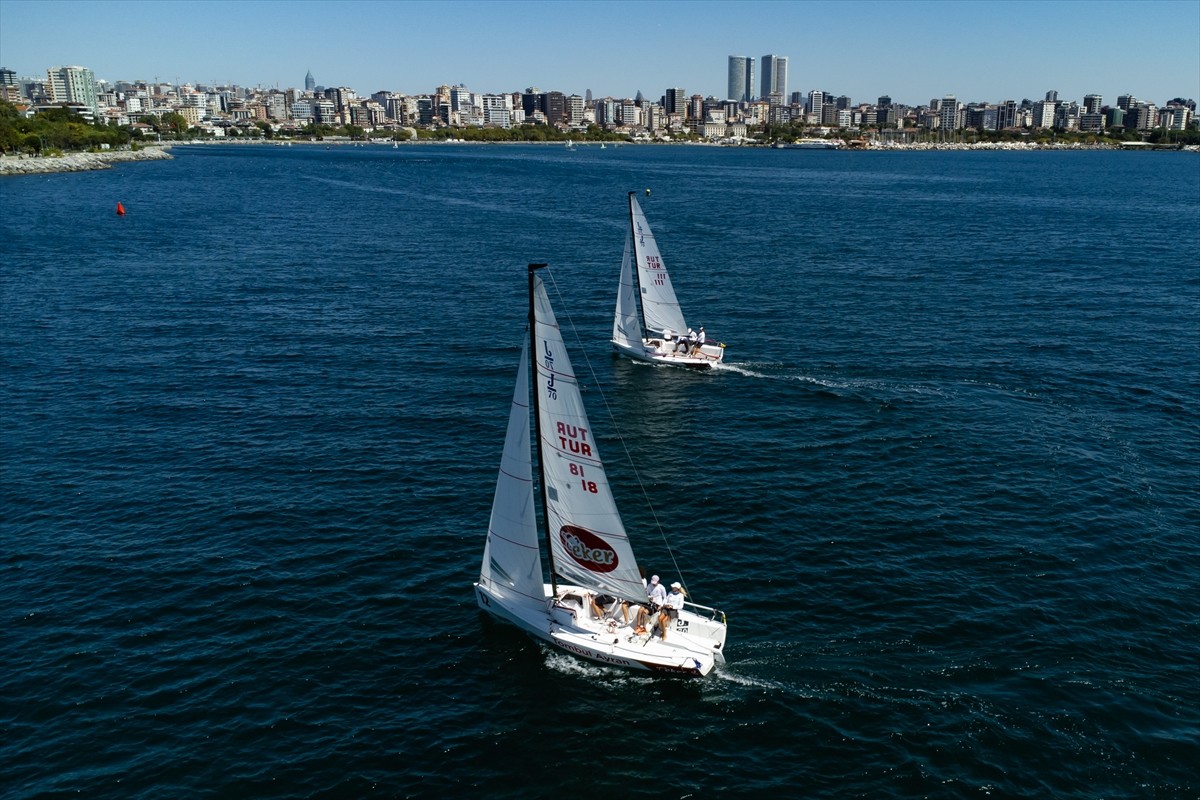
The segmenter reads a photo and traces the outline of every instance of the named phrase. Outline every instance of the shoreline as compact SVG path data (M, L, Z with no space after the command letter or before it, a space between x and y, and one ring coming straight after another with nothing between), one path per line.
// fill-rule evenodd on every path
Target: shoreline
M111 169L114 163L161 160L168 160L174 157L169 153L170 145L153 145L137 150L123 150L81 153L68 153L61 156L18 156L0 155L0 176L12 176L61 173Z
M260 140L243 141L196 141L146 145L137 151L125 150L65 154L61 156L23 156L0 155L0 177L89 171L109 169L118 163L174 159L169 151L172 147L237 145L284 146L291 145L337 147L391 147L391 141L357 142L346 140ZM915 143L873 143L864 147L837 146L826 150L842 152L965 151L1092 151L1099 150L1132 152L1143 151L1161 152L1170 151L1200 152L1199 146L1088 144L1075 143L1043 144L1027 142ZM401 147L451 145L520 145L563 146L563 142L512 142L410 140L397 142ZM779 149L773 146L753 144L724 144L716 142L614 142L613 147L674 145L755 149ZM580 141L574 145L578 148L587 148L600 143Z

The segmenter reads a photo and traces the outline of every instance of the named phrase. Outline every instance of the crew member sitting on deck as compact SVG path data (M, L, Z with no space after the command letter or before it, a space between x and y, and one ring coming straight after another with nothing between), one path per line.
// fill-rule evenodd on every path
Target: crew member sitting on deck
M671 590L665 600L659 620L660 632L661 641L666 641L668 628L672 621L676 620L684 605L684 590L679 582L673 582L671 586Z
M676 349L686 354L690 352L695 343L697 335L693 329L688 328L687 336L686 339L681 335Z
M616 598L605 594L591 595L590 600L593 613L596 619L601 619L605 616L606 610L616 602Z
M666 591L660 582L658 575L652 575L646 589L648 600L647 607L639 607L636 620L636 629L645 632L649 630L650 616L658 613L666 600Z

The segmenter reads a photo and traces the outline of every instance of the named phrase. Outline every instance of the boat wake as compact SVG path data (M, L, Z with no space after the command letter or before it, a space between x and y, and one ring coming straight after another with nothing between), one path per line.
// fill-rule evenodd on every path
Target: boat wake
M723 361L717 363L712 366L712 370L717 371L726 371L731 372L749 377L762 378L776 378L780 376L772 376L765 373L755 371L743 365Z
M763 678L742 674L732 669L727 665L717 666L712 675L716 679L741 686L774 691L787 690L787 685L779 681L768 680Z

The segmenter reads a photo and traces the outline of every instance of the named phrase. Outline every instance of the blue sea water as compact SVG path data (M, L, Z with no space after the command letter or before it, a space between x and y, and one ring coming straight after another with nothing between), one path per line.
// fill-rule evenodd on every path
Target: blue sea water
M0 181L0 796L17 798L310 797L548 797L1065 798L1197 798L1200 790L1200 158L1188 153L847 153L675 147L425 146L389 147L176 147L174 161ZM546 260L553 299L640 563L729 614L728 663L700 682L642 677L570 659L480 615L473 596L525 320L525 263ZM614 360L608 344L629 189L639 191L690 322L728 345L726 367L704 375Z

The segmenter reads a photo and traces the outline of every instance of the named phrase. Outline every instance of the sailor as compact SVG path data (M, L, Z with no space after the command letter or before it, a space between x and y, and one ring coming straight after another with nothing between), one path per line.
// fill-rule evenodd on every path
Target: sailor
M668 627L672 621L676 620L684 606L685 592L679 582L672 582L671 590L666 597L659 620L661 640L666 641Z
M606 594L599 594L597 595L592 595L590 599L593 613L596 619L603 619L609 607L615 604L616 598Z
M639 608L636 621L637 627L644 630L648 629L650 615L656 614L666 601L667 593L661 583L658 575L652 575L646 589L648 599L647 608Z

